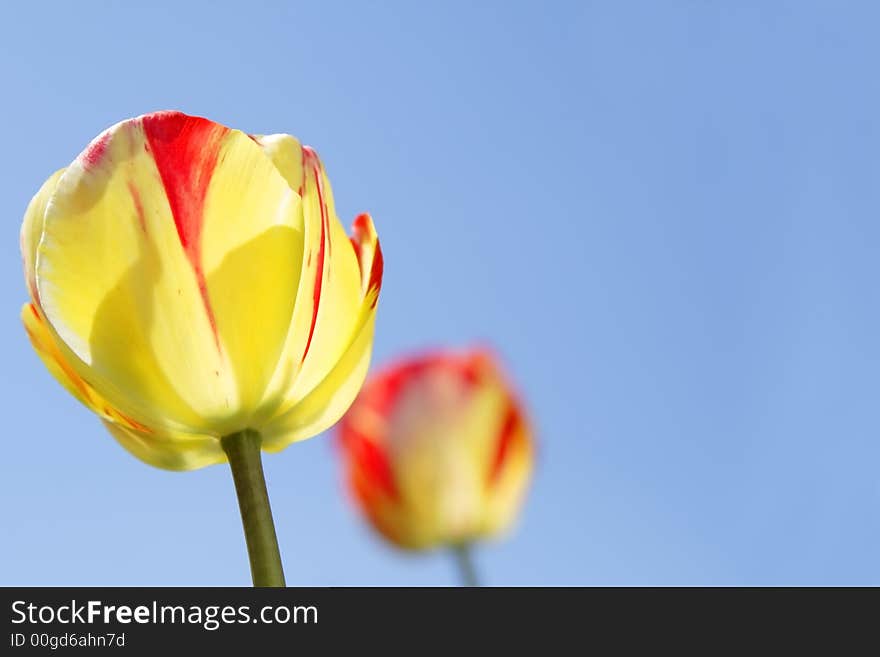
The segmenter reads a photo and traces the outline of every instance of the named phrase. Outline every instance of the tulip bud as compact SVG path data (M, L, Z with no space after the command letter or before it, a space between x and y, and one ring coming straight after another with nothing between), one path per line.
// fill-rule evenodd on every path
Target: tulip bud
M491 355L483 350L470 353L434 353L396 363L370 378L339 426L339 437L349 485L355 499L375 529L396 546L413 549L464 545L505 530L513 521L522 502L532 470L534 448L531 431L522 408Z
M226 460L220 438L246 430L258 431L264 449L274 451L327 429L344 413L360 387L369 363L376 305L382 276L382 256L370 216L358 216L350 239L336 216L330 184L317 154L288 135L254 136L178 112L159 112L120 122L97 137L68 167L49 178L29 205L22 225L21 245L30 299L21 314L34 348L54 377L79 400L95 412L123 446L140 459L158 467L187 470Z

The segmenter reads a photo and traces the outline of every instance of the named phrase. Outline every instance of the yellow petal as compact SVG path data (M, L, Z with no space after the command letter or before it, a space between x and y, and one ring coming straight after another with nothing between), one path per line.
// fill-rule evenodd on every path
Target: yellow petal
M142 426L109 405L86 381L81 378L65 359L35 304L25 304L22 309L22 319L29 337L38 355L51 374L78 400L100 416L107 429L126 449L138 458L157 467L174 470L188 470L223 461L225 457L218 439L213 436L163 432Z
M298 299L304 248L304 231L300 195L290 188L261 148L242 132L234 131L229 137L209 187L205 211L204 258L208 276L207 285L225 355L233 371L238 391L238 404L244 411L238 422L237 429L248 427L265 394L267 386L278 366Z
M383 270L383 260L376 233L369 215L361 215L355 222L352 243L358 264L361 295L354 328L334 365L326 375L303 394L292 396L281 411L261 428L265 448L271 451L281 449L290 443L310 437L332 426L348 408L356 396L366 375L371 355L376 306ZM295 390L301 385L301 380L296 380Z
M124 448L138 458L148 464L163 469L179 471L191 470L227 461L218 438L212 436L164 432L147 432L124 426L104 419L103 424Z
M312 405L317 398L311 392L326 380L339 379L338 362L371 320L371 314L363 312L373 261L378 242L369 217L365 215L357 220L355 229L364 234L349 239L336 215L330 182L316 153L289 135L268 135L253 138L262 146L290 187L301 194L305 237L305 254L293 318L278 368L267 390L265 412L258 424L262 425L274 416L285 414L310 395ZM314 435L327 422L312 420L301 429L293 427L287 442ZM370 302L374 305L382 271L373 280ZM292 427L291 422L276 422L270 433L277 434L277 426ZM362 377L345 375L344 380L359 383ZM363 249L362 262L358 252L359 248ZM331 412L333 422L339 416ZM364 347L369 352L370 339ZM348 398L342 392L338 399ZM366 280L361 273L366 267ZM325 383L320 390L328 390Z
M255 135L251 138L263 148L264 152L268 155L279 172L285 179L291 189L296 191L301 197L303 188L303 156L301 143L294 137L287 134L274 134L270 135Z
M349 347L324 379L289 409L275 417L260 428L264 450L279 451L291 443L311 437L325 430L337 422L349 407L359 391L368 370L371 354L375 311L371 309L364 313L367 318Z
M298 199L260 148L245 135L206 120L175 113L160 113L119 123L103 134L63 173L47 210L37 261L37 287L49 323L77 358L74 365L114 406L147 426L189 433L223 433L243 428L273 373L291 315L301 258L302 229ZM246 300L249 287L254 298Z
M534 446L525 420L520 416L511 420L510 426L499 428L500 439L507 442L502 445L495 445L490 474L485 493L485 504L482 526L480 532L482 536L491 536L504 533L512 526L521 507L534 464ZM510 432L505 436L505 430Z
M33 302L22 305L21 318L32 345L43 363L55 379L80 402L99 413L100 405L95 403L95 396L91 388L66 361L61 353L37 307Z
M86 379L82 378L72 364L73 355L58 341L36 304L31 303L23 305L21 317L30 340L39 357L52 375L78 400L104 419L114 422L129 428L146 430L147 428L114 407L96 391Z
M55 189L64 169L60 169L53 174L42 186L30 202L25 213L20 234L21 250L26 281L31 298L36 301L37 294L35 265L36 261L36 254L43 228L45 213L50 198Z
M293 338L294 358L301 352L301 366L287 398L294 404L326 377L350 344L361 320L359 311L363 302L361 274L357 256L351 242L336 215L330 183L316 154L306 146L304 150L304 174L303 213L307 228L306 272L304 279L311 282L311 288L306 290L295 310L294 331L301 330ZM310 239L309 228L313 228L313 234L320 239Z
M470 540L482 533L485 483L491 451L506 401L503 390L485 386L471 388L461 385L456 373L440 370L412 384L402 393L389 428L393 470L412 518L408 531L416 544Z

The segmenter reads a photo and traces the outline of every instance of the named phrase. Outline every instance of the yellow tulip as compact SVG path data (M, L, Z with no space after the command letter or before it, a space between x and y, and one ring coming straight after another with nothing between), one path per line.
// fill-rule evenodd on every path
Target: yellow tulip
M274 451L329 428L348 407L364 379L370 356L375 310L382 274L381 250L369 215L358 216L350 240L335 213L330 185L317 154L288 135L254 136L178 112L159 112L120 122L97 137L70 166L52 175L29 204L22 227L21 244L30 299L21 314L32 344L48 369L74 396L99 415L115 438L136 457L161 468L188 470L227 460L219 438L246 429L258 430L265 450Z
M262 483L258 450L276 451L327 429L346 411L363 382L370 358L375 312L382 275L382 255L370 216L358 216L349 239L336 215L330 184L316 152L287 134L255 136L179 112L158 112L120 122L99 135L70 165L49 178L28 206L20 235L29 299L21 314L33 346L50 372L68 391L97 414L114 437L137 458L158 467L185 471L230 459L238 490ZM236 465L238 451L249 449L246 467ZM239 481L243 471L252 479Z
M349 486L360 507L375 529L396 546L416 550L442 546L460 546L504 532L511 525L522 503L532 469L534 448L531 429L522 407L492 355L482 349L467 353L437 352L403 360L370 377L339 426L339 435Z

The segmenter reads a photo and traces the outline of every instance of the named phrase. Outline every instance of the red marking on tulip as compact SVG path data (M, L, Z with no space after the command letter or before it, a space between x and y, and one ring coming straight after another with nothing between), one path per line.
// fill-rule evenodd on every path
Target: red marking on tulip
M211 307L201 257L201 236L204 219L204 204L212 174L217 164L220 149L229 129L203 118L188 116L179 112L159 112L142 117L142 122L148 145L155 161L166 193L182 247L194 271L207 316L219 350L220 346L214 313Z
M420 377L428 373L433 369L448 366L452 361L447 355L438 353L424 355L405 360L374 376L370 382L362 391L356 403L364 402L374 409L380 416L385 417L393 413L397 400L403 389Z
M105 155L110 138L110 130L103 133L93 140L80 157L85 167L89 168L97 166L101 161Z
M367 291L374 290L378 290L381 286L384 268L384 261L381 246L377 240L375 253L373 259ZM378 301L378 293L371 303L371 308L375 308Z
M329 250L328 242L329 222L327 206L324 197L323 183L320 166L320 162L315 151L305 145L302 149L303 166L304 174L308 175L307 169L311 168L314 177L321 215L321 239L317 255L315 282L313 290L313 309L309 333L301 362L306 359L314 334L319 308L323 281L325 250Z
M377 440L366 435L354 428L350 424L346 424L343 434L344 445L349 451L356 466L357 471L369 484L369 490L360 489L360 493L365 502L374 497L373 492L378 492L391 499L396 500L400 497L388 455Z
M363 251L362 244L368 237L368 229L369 215L364 213L357 216L354 221L352 227L353 234L350 239L357 259L362 278L364 277L363 264ZM379 242L376 243L366 288L365 294L375 289L380 288L383 275L384 265L384 260ZM378 300L378 295L373 301L371 307L375 307Z
M488 482L491 485L496 483L501 473L520 422L520 417L515 405L511 402L509 404L496 441L496 451L489 471Z
M400 361L374 375L362 389L354 405L365 404L381 417L388 417L394 414L397 403L402 391L421 378L443 373L454 378L463 394L470 394L471 390L482 381L482 374L477 374L472 371L473 367L471 356L439 350L416 355Z
M477 385L486 375L488 370L494 369L491 363L492 359L491 355L484 351L479 350L470 354L465 361L462 362L460 371L464 381L471 386Z
M133 201L141 230L146 234L147 230L144 208L141 199L140 194L136 186L132 181L128 181L127 186Z

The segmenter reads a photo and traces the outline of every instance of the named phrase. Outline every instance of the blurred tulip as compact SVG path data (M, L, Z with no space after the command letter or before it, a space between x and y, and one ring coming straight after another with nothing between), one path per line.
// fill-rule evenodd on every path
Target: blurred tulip
M398 362L370 378L338 428L350 490L374 528L395 545L410 549L425 549L437 546L462 546L508 529L517 514L531 474L534 448L531 430L523 410L491 354L483 350L466 353L438 352Z
M375 311L382 275L382 256L370 216L357 217L350 240L336 216L330 185L316 152L287 135L254 136L178 112L157 112L118 123L97 137L69 166L50 177L30 203L22 225L21 246L30 301L21 313L33 346L53 376L79 400L99 415L113 436L135 456L156 467L188 470L227 460L229 449L222 439L248 431L247 444L273 451L321 432L340 418L361 386L370 359Z

